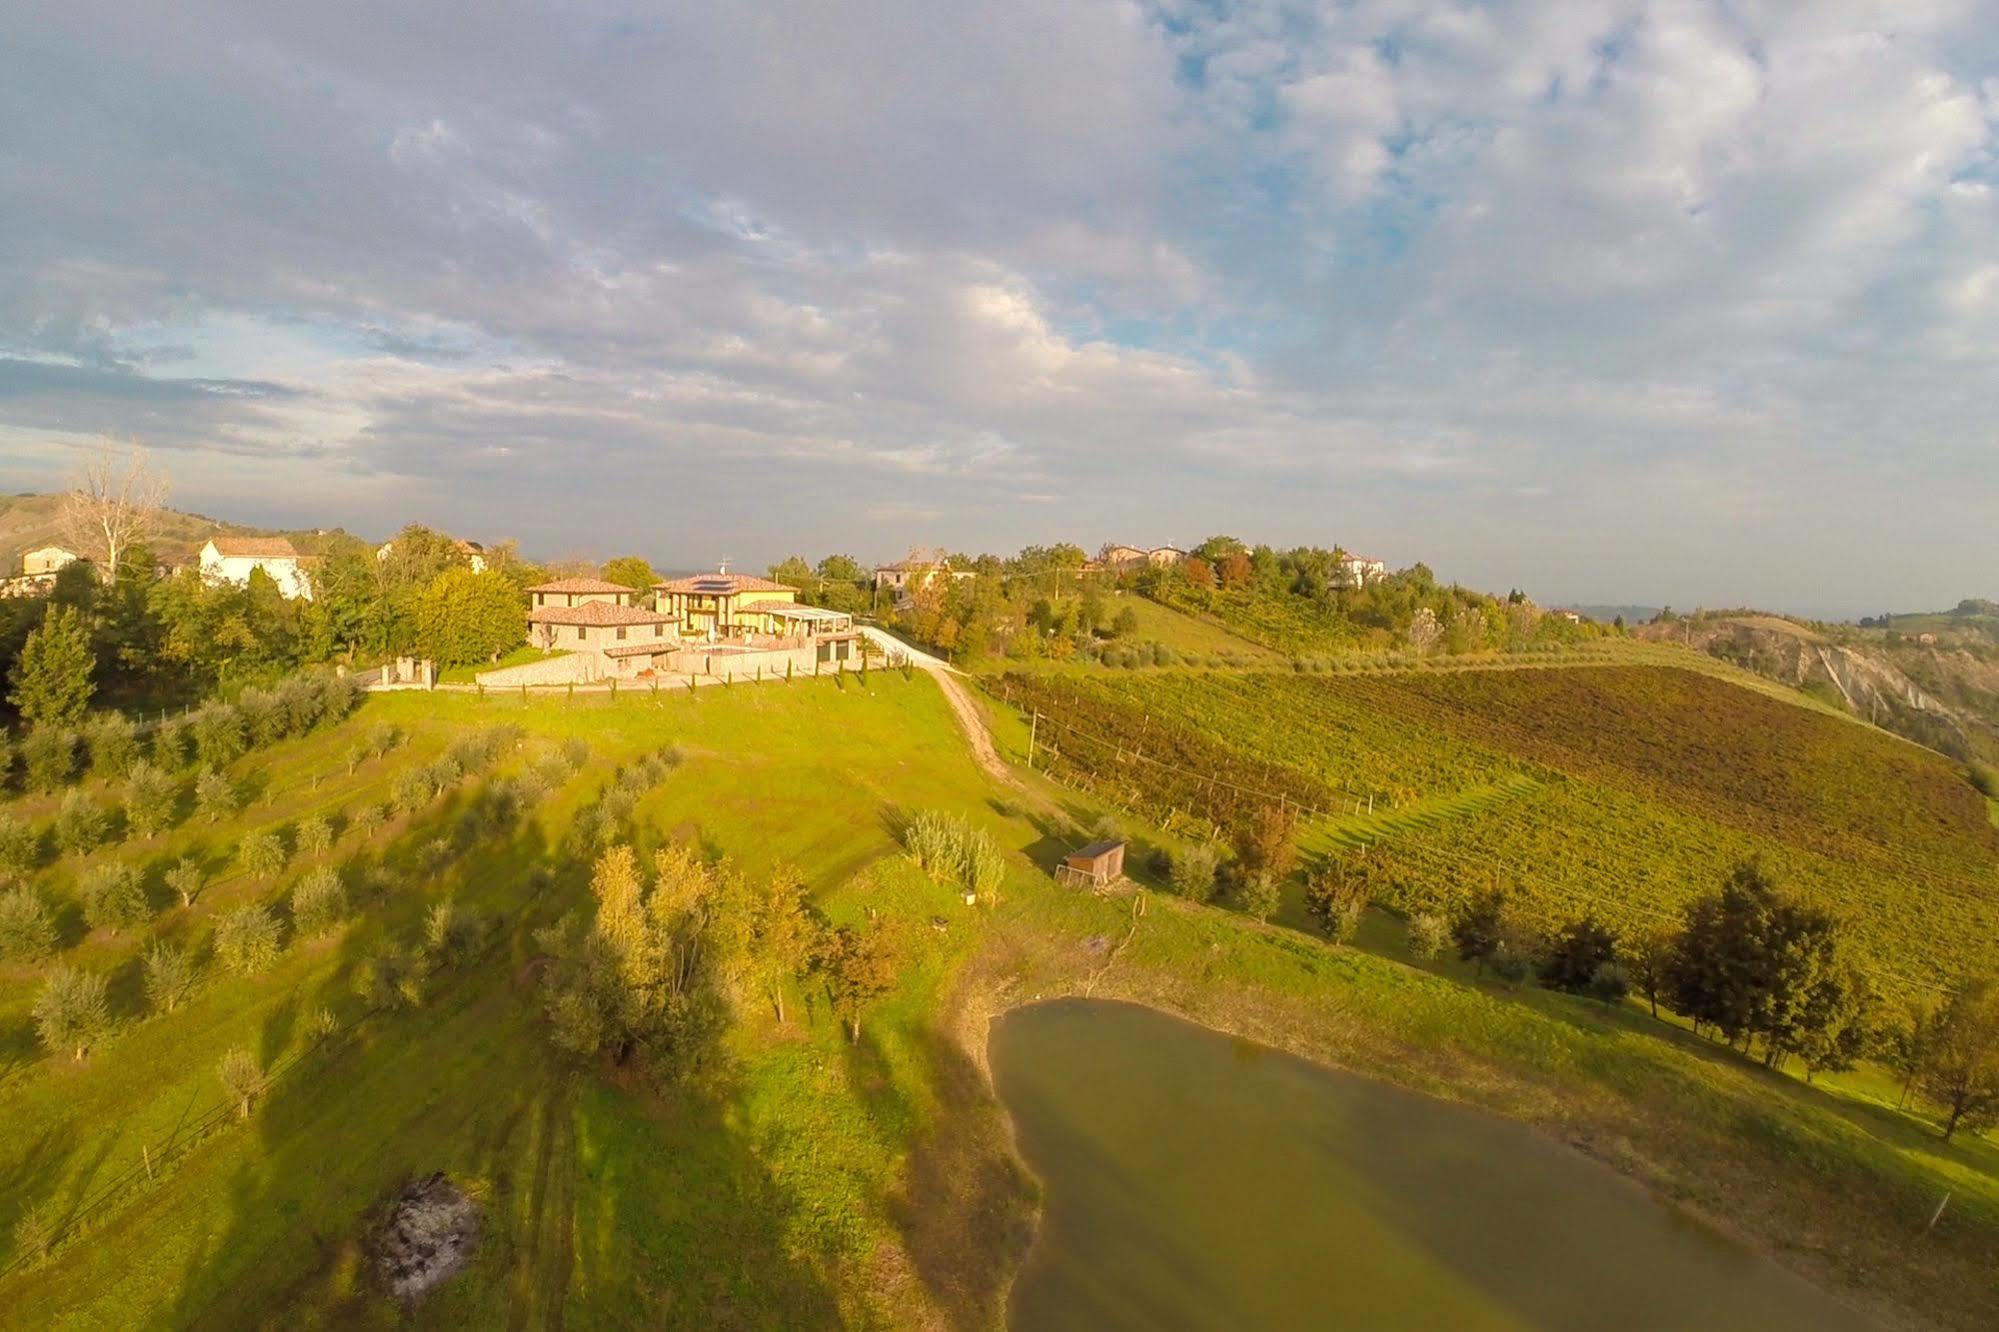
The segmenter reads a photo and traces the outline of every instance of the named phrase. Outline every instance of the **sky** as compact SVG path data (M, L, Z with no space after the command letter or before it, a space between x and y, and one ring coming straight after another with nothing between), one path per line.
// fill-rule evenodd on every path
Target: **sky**
M15 2L0 49L0 487L55 489L98 438L140 439L173 478L177 506L242 521L386 533L413 519L549 557L643 552L664 568L842 552L887 559L918 545L997 552L1054 540L1190 544L1210 534L1346 548L1549 602L1745 605L1841 616L1999 595L1999 0L1226 3L1222 0L775 0L730 4Z

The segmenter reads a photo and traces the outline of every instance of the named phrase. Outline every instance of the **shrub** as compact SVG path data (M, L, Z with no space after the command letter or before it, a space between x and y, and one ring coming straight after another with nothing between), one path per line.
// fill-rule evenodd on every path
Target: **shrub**
M31 871L40 859L41 849L41 834L25 820L13 814L0 814L0 870L13 875L23 875Z
M1241 913L1259 920L1268 920L1283 903L1283 893L1276 876L1267 870L1251 870L1235 883L1235 907Z
M178 793L176 783L161 768L150 762L141 760L131 764L125 799L126 820L133 832L149 840L172 825Z
M302 936L315 936L329 932L343 920L348 910L347 894L338 874L331 866L319 866L306 874L293 889L292 908L295 927Z
M1279 880L1267 871L1257 870L1244 875L1236 888L1236 904L1241 911L1259 921L1267 921L1281 903L1281 892Z
M1212 899L1216 887L1217 856L1213 847L1198 844L1173 856L1171 867L1171 883L1175 892L1192 901L1204 903Z
M185 950L166 943L156 943L146 953L144 959L144 986L153 1010L160 1013L173 1013L193 990L197 973L196 964L192 956Z
M237 1104L239 1117L247 1120L250 1116L255 1102L266 1090L267 1080L265 1073L249 1050L239 1047L230 1050L223 1056L218 1066L218 1076L232 1103Z
M311 816L299 821L294 836L296 855L315 859L325 855L333 844L332 828L326 818L319 816Z
M34 890L26 886L20 886L0 895L0 960L20 962L40 961L54 951L57 939L54 923L46 904Z
M1357 931L1369 902L1369 891L1365 878L1358 874L1348 874L1341 868L1333 868L1312 876L1306 884L1305 907L1330 939L1341 944L1349 942Z
M232 817L240 806L235 786L226 775L211 767L204 769L197 779L195 787L195 810L208 824L218 823Z
M84 728L84 736L93 774L108 778L122 777L130 768L138 755L138 742L134 725L120 713L104 713L92 719Z
M925 811L916 815L905 830L904 843L911 860L934 880L940 882L957 878L960 872L959 846L952 820L940 813Z
M307 1016L304 1023L304 1029L307 1035L315 1044L323 1042L335 1035L339 1029L338 1021L334 1014L323 1005L312 1010Z
M115 862L94 865L84 873L78 886L85 918L91 928L115 931L143 923L151 913L137 873L132 866Z
M191 724L196 749L202 764L212 768L222 768L233 762L245 752L244 729L241 715L234 707L223 703L211 703L195 714Z
M44 727L30 732L22 745L27 789L42 792L58 790L72 780L76 770L77 738L73 732Z
M16 751L14 746L4 731L0 731L0 788L4 786L12 771Z
M81 790L72 789L65 794L54 822L54 834L57 845L63 853L84 855L96 849L104 841L109 821L105 810Z
M1969 770L1969 777L1973 787L1989 799L1999 800L1999 769L1980 763L1973 763Z
M51 971L35 1001L32 1014L37 1032L44 1046L52 1052L68 1050L80 1061L101 1040L109 1025L106 978L101 975L59 964Z
M283 869L287 858L282 841L275 830L265 829L247 833L239 844L237 854L238 861L246 871L255 876L267 879L273 877Z
M281 929L278 921L268 908L258 905L247 905L236 909L221 918L215 929L214 945L217 959L224 967L241 975L254 976L268 970L276 961L281 951Z
M1408 922L1408 948L1413 957L1424 960L1430 960L1439 956L1449 936L1449 926L1442 916L1431 913L1420 913L1411 917Z
M205 885L205 878L200 863L191 857L184 857L166 871L164 877L165 885L177 895L184 907L191 907Z
M395 748L399 741L399 733L393 725L386 723L377 723L367 732L366 744L370 753L377 757L385 756Z

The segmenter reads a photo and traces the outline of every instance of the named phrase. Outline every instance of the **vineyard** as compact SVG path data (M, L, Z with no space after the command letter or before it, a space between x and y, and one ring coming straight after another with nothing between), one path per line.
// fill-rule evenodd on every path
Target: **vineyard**
M1991 966L1999 933L1999 839L1980 797L1945 760L1885 735L1701 675L1672 669L1575 667L1558 670L1335 677L1169 672L1118 678L1007 677L998 692L1017 709L1038 714L1044 765L1057 776L1171 827L1189 815L1226 828L1258 803L1282 799L1320 817L1306 843L1348 861L1364 846L1380 901L1401 911L1448 909L1468 892L1501 883L1537 923L1551 927L1590 909L1629 928L1674 917L1688 898L1715 885L1738 860L1757 855L1788 885L1849 915L1890 989L1913 990Z

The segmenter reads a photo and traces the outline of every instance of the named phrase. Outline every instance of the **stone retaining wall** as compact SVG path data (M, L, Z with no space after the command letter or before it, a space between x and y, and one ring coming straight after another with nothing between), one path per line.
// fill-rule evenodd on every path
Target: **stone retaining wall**
M597 678L599 659L595 653L567 653L540 660L480 673L474 677L481 687L497 689L589 683Z

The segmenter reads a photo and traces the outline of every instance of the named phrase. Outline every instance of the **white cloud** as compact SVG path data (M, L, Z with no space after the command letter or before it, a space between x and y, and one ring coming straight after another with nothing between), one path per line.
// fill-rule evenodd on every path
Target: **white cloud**
M563 551L601 534L673 560L749 543L901 549L905 521L964 546L1072 536L1048 498L1089 487L1110 525L1377 545L1474 581L1572 597L1811 601L1851 544L1895 538L1897 512L1928 511L1921 549L1837 605L1953 598L1994 553L1981 511L1999 500L1988 414L1999 336L1998 14L1992 3L1574 0L1570 3L926 3L646 9L497 2L472 9L207 4L166 16L80 5L20 22L0 60L0 124L28 129L0 189L0 429L19 477L35 431L144 430L224 494L233 475L285 476L298 505L355 506L351 521L390 526L412 494ZM1719 553L1698 569L1736 585L1673 590L1689 530ZM571 531L558 518L611 496L612 510Z

